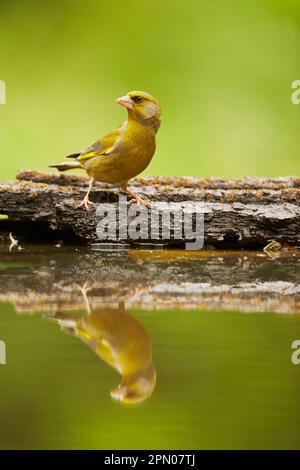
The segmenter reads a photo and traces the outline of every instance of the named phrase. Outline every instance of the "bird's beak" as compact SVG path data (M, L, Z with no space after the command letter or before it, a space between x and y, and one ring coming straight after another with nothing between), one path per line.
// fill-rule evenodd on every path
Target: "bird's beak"
M117 99L116 102L117 103L121 106L128 109L132 109L133 105L131 98L127 95L126 95Z
M126 395L127 391L127 387L120 384L119 386L111 390L110 394L112 398L118 401L123 401Z

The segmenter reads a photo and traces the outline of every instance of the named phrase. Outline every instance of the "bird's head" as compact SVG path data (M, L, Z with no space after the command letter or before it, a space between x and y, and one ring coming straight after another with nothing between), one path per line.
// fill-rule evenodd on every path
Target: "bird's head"
M113 399L125 405L135 405L142 402L148 398L152 393L155 387L156 383L156 370L154 364L151 362L145 370L135 375L124 377L120 385L117 387L111 390L110 394Z
M130 118L137 120L154 127L157 131L160 125L161 111L159 102L149 94L145 92L141 91L131 91L126 95L119 98L116 101L118 104L127 109Z

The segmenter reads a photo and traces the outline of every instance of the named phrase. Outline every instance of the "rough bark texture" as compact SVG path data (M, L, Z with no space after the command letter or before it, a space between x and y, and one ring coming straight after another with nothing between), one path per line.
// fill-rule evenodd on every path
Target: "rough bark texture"
M183 178L159 178L140 178L132 180L130 188L142 197L152 200L152 208L164 212L163 202L172 202L176 211L182 212L182 203L187 203L188 208L193 209L193 203L197 202L197 211L204 213L205 227L205 245L217 247L257 247L265 244L272 239L285 244L296 245L300 243L300 179L291 177L270 179L264 178L247 178L236 180L227 180L219 178L200 179L187 177ZM38 235L41 242L53 238L82 243L102 241L97 237L96 228L99 221L94 207L89 211L77 207L78 203L83 197L86 191L88 180L84 177L62 174L48 174L23 170L17 176L17 181L13 183L0 184L0 214L8 215L8 220L0 221L0 231L8 230L33 238ZM104 184L97 183L90 197L95 203L118 203L118 190ZM162 240L169 244L182 244L185 240L173 239L176 223L172 225L171 240ZM157 243L161 240L151 238L150 232L144 240L127 240L136 243L142 241Z
M47 252L44 248L35 246L33 250L7 253L2 250L0 268L0 301L12 302L19 312L26 311L38 311L53 312L58 310L84 308L84 300L79 287L85 284L91 289L88 295L93 306L115 305L121 300L125 302L127 308L159 309L194 308L209 310L236 310L250 312L300 313L300 254L298 250L282 250L280 258L273 260L262 252L247 251L235 253L230 251L192 252L172 250L154 251L132 250L122 253L93 253L84 248L78 250L48 247Z

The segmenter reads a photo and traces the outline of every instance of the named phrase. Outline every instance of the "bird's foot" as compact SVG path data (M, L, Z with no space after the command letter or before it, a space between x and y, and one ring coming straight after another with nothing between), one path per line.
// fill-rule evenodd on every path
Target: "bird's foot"
M89 197L85 196L81 203L77 205L77 208L80 208L84 207L88 212L91 206L95 206L95 202L94 204L93 202L89 200Z
M121 191L131 197L133 201L129 201L131 202L135 201L137 204L142 205L148 208L152 207L151 206L151 201L142 199L142 198L133 192L127 189L126 186L121 186Z
M92 310L92 308L90 302L88 298L88 294L92 289L92 287L89 287L89 286L88 282L85 282L83 286L77 284L80 290L85 302L88 314L91 314Z
M83 286L79 284L76 284L84 297L86 297L88 293L92 290L92 287L90 287L88 282L86 281L83 285Z
M146 206L144 207L150 208L151 206L151 201L149 200L145 200L143 199L139 196L135 194L130 194L131 198L132 196L132 201L130 202L136 202L136 204Z

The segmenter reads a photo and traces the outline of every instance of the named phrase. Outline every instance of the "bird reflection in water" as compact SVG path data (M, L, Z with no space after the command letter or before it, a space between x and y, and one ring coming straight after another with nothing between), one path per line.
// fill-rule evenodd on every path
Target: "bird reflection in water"
M156 370L152 360L152 344L151 339L141 323L126 311L124 302L119 302L118 308L93 308L88 298L89 289L86 285L81 289L86 305L87 313L83 318L75 319L61 312L56 312L52 319L56 320L64 331L78 337L92 348L101 359L120 373L122 378L121 383L109 393L112 398L124 404L131 405L141 403L152 394L156 384Z

